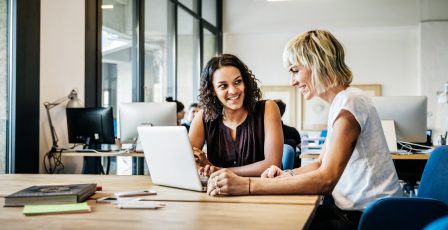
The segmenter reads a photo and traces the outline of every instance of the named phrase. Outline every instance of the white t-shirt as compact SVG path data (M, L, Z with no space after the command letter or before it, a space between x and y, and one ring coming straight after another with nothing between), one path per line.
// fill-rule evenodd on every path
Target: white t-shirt
M360 89L350 87L336 95L331 105L328 120L328 137L327 141L331 141L333 130L333 124L342 109L351 113L359 124L361 131L354 150L350 159L342 175L332 193L336 205L343 210L364 210L369 203L381 197L396 196L401 196L402 194L395 168L392 161L391 157L377 112L370 99Z

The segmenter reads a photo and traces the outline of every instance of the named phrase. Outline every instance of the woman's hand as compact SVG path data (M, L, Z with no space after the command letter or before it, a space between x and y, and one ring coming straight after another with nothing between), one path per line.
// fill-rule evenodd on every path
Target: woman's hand
M197 166L200 167L205 167L207 165L212 165L208 160L205 153L201 150L195 147L193 147L193 152Z
M246 195L250 194L249 185L250 187L250 178L237 176L237 175L228 169L222 169L218 171L213 173L212 173L208 181L207 194L212 196L223 195Z
M294 174L286 172L282 170L278 167L274 165L273 165L267 169L262 173L261 178L269 178L282 177L291 176Z
M203 167L199 167L198 172L201 176L204 176L209 177L212 173L217 171L221 169L221 168L218 167L210 164L208 164Z

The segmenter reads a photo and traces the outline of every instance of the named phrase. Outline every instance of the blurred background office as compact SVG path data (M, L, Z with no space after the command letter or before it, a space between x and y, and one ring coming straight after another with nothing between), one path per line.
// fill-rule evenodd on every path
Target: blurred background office
M235 54L247 62L264 86L289 86L289 75L282 65L281 55L284 46L290 38L305 30L317 28L329 30L339 38L347 51L347 62L355 74L355 84L380 84L384 96L403 96L420 95L428 97L428 128L433 129L434 136L444 132L443 127L435 126L437 114L437 91L441 90L447 78L448 46L448 2L443 0L348 0L338 1L322 0L312 1L224 0L143 0L139 1L123 0L84 1L80 0L0 0L0 172L43 172L42 157L51 145L51 139L43 105L43 101L52 101L65 95L73 88L77 88L83 106L112 106L116 117L117 103L135 101L162 102L167 95L188 105L196 100L200 69L210 57L223 52ZM52 109L55 129L59 136L61 145L67 145L65 107ZM298 94L295 103L286 105L293 109L294 122L287 125L295 127L303 134L310 130L302 130L302 101ZM81 159L66 159L65 173L80 172Z

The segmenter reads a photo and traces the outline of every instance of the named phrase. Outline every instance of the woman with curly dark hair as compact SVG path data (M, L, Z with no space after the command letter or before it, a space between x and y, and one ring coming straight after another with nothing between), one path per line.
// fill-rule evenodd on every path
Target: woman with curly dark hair
M211 59L203 70L201 77L199 100L202 109L194 119L191 126L189 135L201 173L207 175L222 168L227 168L241 176L260 176L264 169L272 164L280 167L282 158L283 137L279 110L275 102L268 100L261 100L261 92L257 85L256 78L244 63L234 55L224 54ZM207 154L201 151L205 143L207 147Z

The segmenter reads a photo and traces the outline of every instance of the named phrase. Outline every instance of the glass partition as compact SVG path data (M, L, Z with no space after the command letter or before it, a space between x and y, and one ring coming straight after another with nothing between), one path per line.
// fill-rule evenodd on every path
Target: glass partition
M119 107L117 106L122 102L142 101L149 102L163 102L167 96L171 96L175 99L183 102L187 108L191 102L197 102L198 89L202 62L206 61L218 53L218 45L222 35L221 26L216 25L218 20L217 5L222 6L221 0L205 0L201 1L193 0L103 0L96 3L102 2L101 10L96 12L102 20L100 29L101 37L101 58L98 62L101 74L91 73L87 79L91 80L93 76L98 76L102 79L95 79L102 84L96 89L102 92L86 92L86 94L100 96L101 106L113 106L115 118ZM205 19L198 13L199 3L203 8L202 12ZM111 169L113 173L114 161ZM85 31L90 35L90 30Z
M203 30L203 68L211 58L217 55L217 35L213 33L205 28Z
M162 102L167 94L172 95L173 91L174 79L173 68L168 67L170 64L172 67L174 53L174 49L170 45L173 40L170 36L170 33L173 29L172 21L169 16L174 5L169 1L163 0L145 0L145 45L144 58L145 62L144 67L144 101L149 102Z
M135 61L131 51L135 46L132 41L133 32L132 27L132 8L133 1L129 0L103 0L102 15L103 15L102 36L102 107L112 106L114 109L114 118L117 111L118 103L123 102L132 102L132 93L133 77L132 62Z
M180 3L189 9L196 13L197 13L197 0L178 0L179 4Z
M179 7L178 12L177 55L177 99L187 106L193 102L196 102L197 93L199 81L199 41L198 20Z
M7 96L8 78L7 80L8 60L7 53L8 47L8 41L7 43L8 33L7 29L8 27L7 19L8 15L7 13L8 1L6 0L0 0L0 174L4 174L6 170L7 136L7 127L8 115L7 111L8 103Z
M136 1L128 0L103 0L102 11L102 20L103 24L101 33L102 37L102 95L102 106L106 107L110 106L113 107L114 117L117 118L118 107L119 103L126 102L132 102L133 96L133 86L136 80L134 76L136 74L133 68L133 62L136 62L135 50L137 49L133 36L135 36L133 25L135 18L133 8ZM126 174L131 174L132 170L130 166L132 158L126 158L112 159L111 173Z
M216 0L203 0L202 3L202 18L204 19L212 25L215 26L217 26L217 20L216 22L217 16L217 4Z

